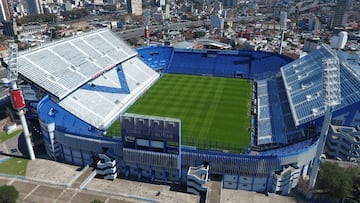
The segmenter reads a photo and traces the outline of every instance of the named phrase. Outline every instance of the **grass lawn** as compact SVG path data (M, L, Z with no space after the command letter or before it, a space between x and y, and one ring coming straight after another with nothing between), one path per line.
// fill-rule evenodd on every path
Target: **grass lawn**
M9 134L8 134L4 131L0 132L0 143L1 143L13 137L23 131L21 130L17 130L13 132Z
M182 136L183 144L191 144L192 142L209 143L215 144L220 146L248 146L250 143L250 135L249 128L251 124L250 106L251 104L252 84L249 80L200 76L186 75L166 74L156 83L133 105L128 109L127 113L132 113L157 116L169 117L181 119L182 123Z
M0 173L7 174L23 176L27 175L26 174L26 170L28 161L27 159L19 158L10 158L5 161L1 163L0 164Z

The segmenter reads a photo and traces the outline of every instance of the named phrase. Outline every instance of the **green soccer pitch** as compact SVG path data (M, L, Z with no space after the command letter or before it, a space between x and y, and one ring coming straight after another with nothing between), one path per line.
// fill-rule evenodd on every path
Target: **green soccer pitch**
M230 78L225 78L202 76L167 74L159 79L140 99L127 110L128 113L140 114L176 118L181 119L182 127L182 144L188 145L199 143L205 144L202 148L218 148L222 149L227 146L236 148L241 147L248 147L250 143L251 108L252 82L249 80ZM205 146L207 142L211 147Z

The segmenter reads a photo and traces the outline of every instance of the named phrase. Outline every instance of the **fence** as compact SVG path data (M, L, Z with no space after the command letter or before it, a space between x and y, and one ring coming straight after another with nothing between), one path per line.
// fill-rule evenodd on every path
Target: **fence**
M250 145L250 143L249 142L249 146L240 144L232 144L221 142L205 140L195 139L182 139L182 145L193 147L196 147L196 149L203 150L211 150L218 151L235 153L240 154L244 154L248 152Z

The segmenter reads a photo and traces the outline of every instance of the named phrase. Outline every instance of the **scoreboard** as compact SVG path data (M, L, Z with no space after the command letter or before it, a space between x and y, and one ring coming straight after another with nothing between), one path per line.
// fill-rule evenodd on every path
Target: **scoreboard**
M121 129L121 133L125 146L131 146L131 142L132 143L139 146L147 147L164 148L172 146L179 146L181 138L181 121L178 119L161 117L144 115L126 113L120 117Z

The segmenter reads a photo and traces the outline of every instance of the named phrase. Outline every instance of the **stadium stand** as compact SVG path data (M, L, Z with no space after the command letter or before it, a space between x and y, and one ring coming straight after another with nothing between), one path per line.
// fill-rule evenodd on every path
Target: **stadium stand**
M284 87L282 83L282 77L276 76L271 79L257 81L257 88L258 114L257 123L258 127L257 132L257 145L275 144L273 143L282 144L287 144L288 140L289 134L298 134L302 132L295 128L292 117L290 113L289 104L284 93ZM291 141L297 138L292 136Z
M167 70L173 54L173 47L169 47L161 46L163 47L153 46L149 46L151 47L142 48L137 50L138 54L143 61L150 67L155 70Z
M263 52L258 52L243 50L232 51L210 50L186 49L176 49L164 46L160 46L156 47L151 47L139 48L137 51L146 64L147 64L152 68L156 70L162 68L165 73L174 73L198 75L209 75L221 77L238 77L258 79L264 79L278 72L280 67L292 61L293 59L273 53Z
M31 83L35 83L38 88L42 89L49 93L54 99L59 100L58 105L69 112L76 117L98 129L104 130L112 124L127 107L131 103L151 85L160 75L144 64L141 60L136 57L136 53L112 33L108 31L99 31L88 35L74 38L70 40L56 43L35 51L26 53L19 56L19 73L23 75L27 75L27 81ZM80 60L85 59L84 63L79 64L74 59L73 54ZM48 55L49 51L57 54ZM52 105L50 101L45 103ZM115 53L108 54L110 51Z

